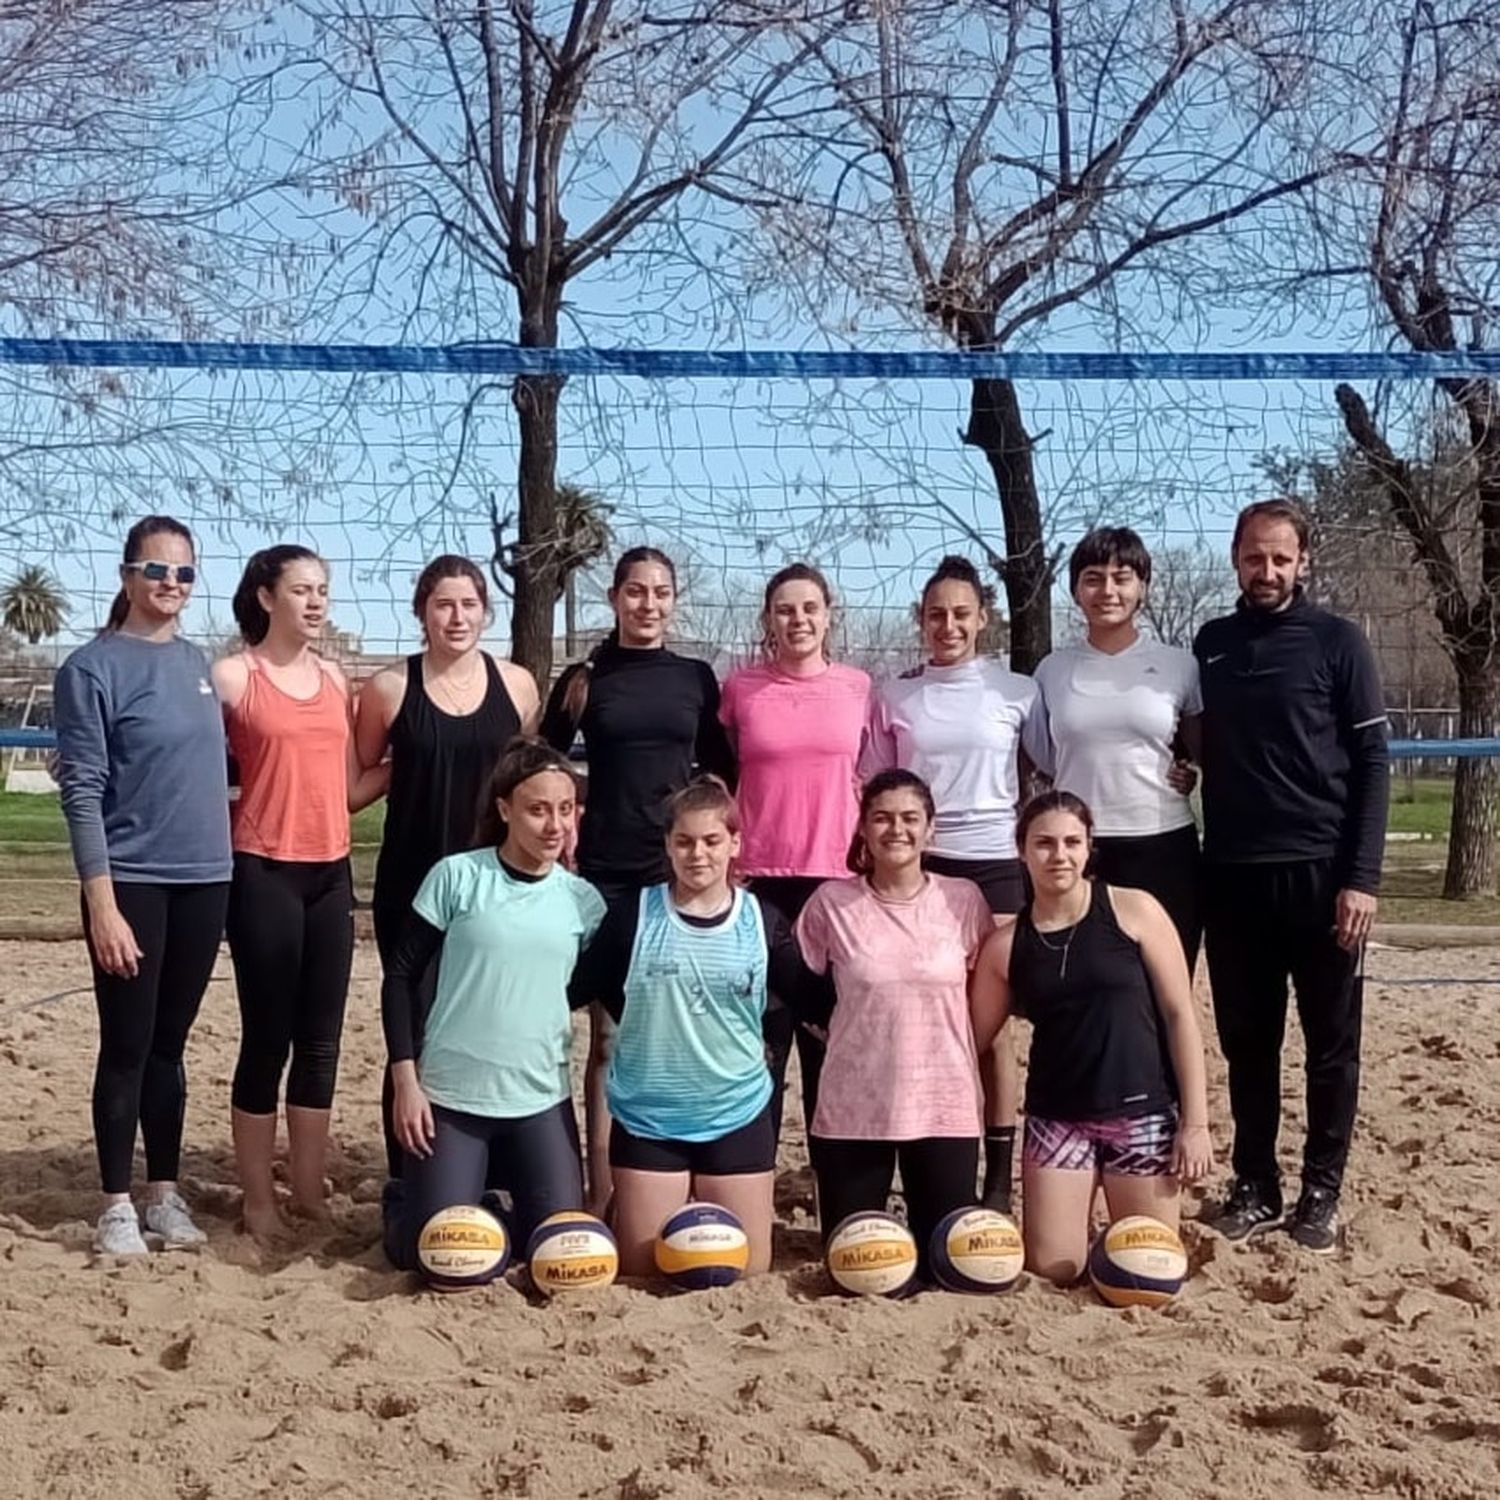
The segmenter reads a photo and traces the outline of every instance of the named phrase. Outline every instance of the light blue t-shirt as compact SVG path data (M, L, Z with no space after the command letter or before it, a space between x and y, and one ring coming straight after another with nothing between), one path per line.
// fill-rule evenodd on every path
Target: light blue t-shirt
M672 907L665 884L642 890L635 937L624 987L625 1003L606 1084L611 1111L632 1133L654 1140L713 1141L750 1123L763 1110L773 1091L765 1056L762 1023L767 1001L768 946L757 899L739 890L726 920L712 927L696 927L683 920Z
M416 914L445 933L436 990L417 1067L422 1088L431 1102L458 1111L493 1118L517 1118L544 1112L570 1096L569 1063L571 1027L566 987L580 950L603 920L605 901L591 885L557 865L541 880L527 881L509 875L492 848L446 856L429 871L413 903Z

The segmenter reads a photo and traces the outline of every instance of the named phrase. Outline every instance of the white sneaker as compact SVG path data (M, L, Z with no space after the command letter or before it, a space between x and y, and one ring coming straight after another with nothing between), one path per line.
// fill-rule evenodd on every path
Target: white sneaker
M97 1224L94 1246L97 1253L106 1256L144 1256L150 1252L142 1235L135 1207L131 1202L113 1204L100 1217Z
M147 1228L162 1236L165 1248L169 1249L203 1245L207 1240L207 1235L195 1224L183 1199L176 1191L172 1191L159 1201L148 1203L145 1214Z

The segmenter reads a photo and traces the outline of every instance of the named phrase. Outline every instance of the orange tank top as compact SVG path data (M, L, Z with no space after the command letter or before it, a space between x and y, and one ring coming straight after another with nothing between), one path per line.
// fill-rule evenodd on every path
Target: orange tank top
M232 809L233 850L279 860L313 863L343 859L350 851L350 821L347 798L347 752L350 730L346 700L321 668L318 693L305 700L295 698L275 685L253 656L248 653L249 673L243 696L227 718L228 743L240 771L240 794Z

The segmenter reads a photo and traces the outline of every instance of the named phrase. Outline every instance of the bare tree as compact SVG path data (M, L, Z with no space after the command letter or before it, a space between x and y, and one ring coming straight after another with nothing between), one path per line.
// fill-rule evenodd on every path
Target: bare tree
M1167 547L1156 552L1152 557L1151 579L1142 611L1154 635L1164 643L1189 650L1198 630L1207 620L1225 612L1234 602L1234 591L1225 559L1200 542L1194 545Z
M452 337L489 337L502 326L525 348L550 349L561 343L565 314L587 321L582 299L598 277L613 274L627 304L669 321L678 315L683 283L701 272L716 208L744 197L737 166L804 60L807 44L793 36L789 21L821 27L817 0L668 0L652 4L581 0L301 0L314 35L306 58L334 84L326 108L330 124L309 146L325 187L372 225L337 249L345 287L400 308L406 324L439 328ZM520 431L512 626L514 656L545 680L551 665L553 614L565 568L558 515L559 408L565 381L553 374L527 374L507 386ZM330 158L329 142L338 129L352 134L350 148ZM486 383L471 393L470 409L505 388Z
M1267 124L1296 105L1322 41L1321 7L1310 0L1217 0L1206 5L1103 0L874 0L849 9L859 19L831 40L809 39L830 106L801 156L766 155L761 167L782 201L763 226L789 264L815 267L809 299L832 329L853 320L925 326L965 351L1011 349L1041 331L1095 317L1115 333L1151 337L1147 293L1163 308L1162 335L1203 326L1204 296L1225 292L1237 243L1264 269L1277 259L1275 207L1318 181L1324 165L1311 154L1270 153ZM1007 593L1013 663L1027 670L1051 647L1050 593L1056 561L1048 552L1033 454L1043 435L1029 432L1014 381L975 379L962 440L981 452L993 476L1004 529L1004 555L990 554ZM1253 224L1259 229L1253 247L1232 237Z
M1363 265L1385 324L1412 350L1442 352L1493 348L1500 296L1500 71L1500 14L1492 4L1416 1L1376 22L1399 39L1396 67L1368 72L1371 111L1382 121L1382 145L1365 157L1350 190L1356 231L1363 239ZM1390 401L1383 412L1347 383L1335 391L1346 431L1386 498L1426 577L1431 603L1457 678L1460 735L1492 738L1500 720L1500 384L1486 379L1440 378L1431 387L1431 409L1403 412ZM1489 757L1458 762L1444 895L1453 898L1493 893L1496 882L1496 832L1500 761Z

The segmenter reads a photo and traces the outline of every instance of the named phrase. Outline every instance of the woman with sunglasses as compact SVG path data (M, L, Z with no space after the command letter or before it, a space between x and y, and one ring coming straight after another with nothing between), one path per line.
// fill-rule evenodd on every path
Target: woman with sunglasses
M84 924L99 1020L99 1049L93 1088L93 1123L105 1200L94 1246L103 1255L143 1255L148 1249L130 1193L137 1129L143 1138L146 1161L146 1225L169 1249L204 1241L177 1189L186 1092L183 1050L213 968L224 928L231 866L224 732L206 658L176 631L196 579L194 544L189 529L170 517L152 516L135 523L126 539L119 591L101 634L71 655L57 674L54 691L62 802L82 891Z
M340 669L313 649L328 624L328 572L322 558L305 547L282 544L252 555L234 596L233 609L246 649L214 663L214 681L224 706L230 747L240 770L240 792L232 814L234 871L227 925L241 1012L241 1041L232 1090L232 1131L243 1200L243 1228L258 1239L275 1238L282 1225L272 1174L282 1077L285 1071L292 1210L303 1219L325 1218L324 1174L332 1104L353 949L353 895L349 864L351 812L384 793L386 768L361 772L353 750L348 686Z
M492 617L485 575L470 559L452 554L436 558L420 572L411 607L422 628L424 650L373 676L360 690L356 709L355 744L362 766L373 769L390 754L390 785L372 903L375 936L383 970L389 967L421 882L440 858L469 848L484 787L503 750L517 734L534 732L539 710L537 687L528 670L484 652L480 641ZM400 1178L404 1157L393 1123L394 1086L388 1066L383 1087L382 1112L390 1179ZM421 979L414 1045L420 1047L422 1018L432 1002L436 983L435 967Z

